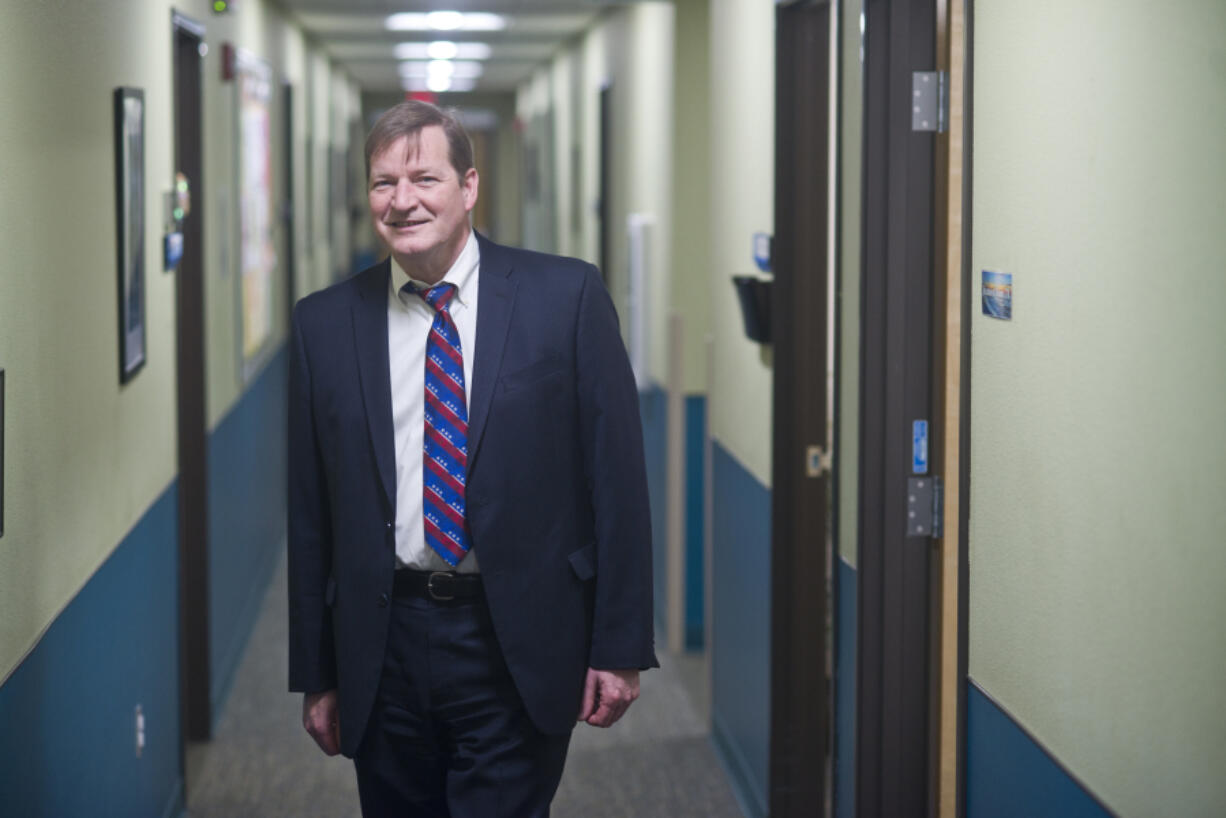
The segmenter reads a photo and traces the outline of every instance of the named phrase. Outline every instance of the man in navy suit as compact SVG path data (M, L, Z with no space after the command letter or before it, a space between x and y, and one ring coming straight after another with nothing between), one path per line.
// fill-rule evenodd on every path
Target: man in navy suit
M325 753L353 757L366 816L546 816L562 772L570 734L577 720L605 728L616 722L639 693L639 671L654 666L650 530L637 394L610 298L592 264L504 247L475 234L468 222L479 191L470 141L452 114L413 100L396 106L378 120L366 143L370 209L375 231L390 250L390 259L297 303L293 315L289 412L290 690L304 692L303 725Z

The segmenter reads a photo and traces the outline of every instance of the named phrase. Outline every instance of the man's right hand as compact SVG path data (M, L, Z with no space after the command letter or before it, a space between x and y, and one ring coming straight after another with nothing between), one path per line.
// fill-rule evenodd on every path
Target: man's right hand
M333 689L328 691L304 694L303 703L303 723L306 730L325 754L332 756L337 755L340 750L338 719L338 704L337 691Z

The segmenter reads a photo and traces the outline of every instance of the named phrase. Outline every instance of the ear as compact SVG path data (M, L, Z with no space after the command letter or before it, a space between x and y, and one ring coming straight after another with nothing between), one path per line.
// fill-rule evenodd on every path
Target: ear
M478 197L479 179L478 174L475 168L469 168L465 174L462 181L462 189L466 211L471 211L475 205Z

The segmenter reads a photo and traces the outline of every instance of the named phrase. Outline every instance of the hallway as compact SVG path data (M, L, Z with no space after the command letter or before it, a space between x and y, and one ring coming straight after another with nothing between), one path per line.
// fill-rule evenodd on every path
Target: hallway
M300 695L286 693L287 596L283 556L275 571L211 742L191 744L188 753L188 815L192 818L294 818L359 816L358 799L352 765L346 760L323 757L300 726ZM643 674L641 697L618 725L608 731L581 725L575 732L565 773L552 811L555 818L741 818L742 814L714 751L701 717L702 657L672 655L660 648L661 669Z

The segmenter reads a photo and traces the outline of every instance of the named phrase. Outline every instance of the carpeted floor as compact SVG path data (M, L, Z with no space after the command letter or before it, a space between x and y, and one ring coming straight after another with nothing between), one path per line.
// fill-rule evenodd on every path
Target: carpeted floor
M286 587L282 565L270 587L212 741L188 748L188 815L192 818L346 818L359 816L356 786L350 761L323 756L300 726L301 697L286 692ZM643 675L641 697L617 726L606 730L579 725L573 739L565 773L552 811L557 818L743 818L701 719L703 690L693 690L701 681L700 660L660 653L662 668Z

